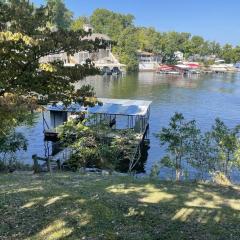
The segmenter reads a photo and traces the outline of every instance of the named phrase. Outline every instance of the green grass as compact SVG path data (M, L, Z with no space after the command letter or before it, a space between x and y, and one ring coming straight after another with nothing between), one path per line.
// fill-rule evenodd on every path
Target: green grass
M52 176L48 175L16 174L0 175L0 239L76 239L135 239L240 239L240 188L236 186L223 187L197 183L178 183L145 179L136 179L128 177L85 175L70 173L59 173Z

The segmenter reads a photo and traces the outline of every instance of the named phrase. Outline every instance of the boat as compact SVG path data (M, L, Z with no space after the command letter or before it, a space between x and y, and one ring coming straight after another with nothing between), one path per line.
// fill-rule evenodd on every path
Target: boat
M156 73L161 74L168 74L175 75L179 75L180 73L179 71L175 70L174 66L166 65L161 65L157 68Z
M188 72L188 74L201 74L201 72L199 70L195 69L189 69Z
M112 75L112 71L111 70L108 66L104 66L101 70L101 75Z
M117 76L122 74L120 73L122 73L118 67L113 67L113 69L111 71L113 76Z

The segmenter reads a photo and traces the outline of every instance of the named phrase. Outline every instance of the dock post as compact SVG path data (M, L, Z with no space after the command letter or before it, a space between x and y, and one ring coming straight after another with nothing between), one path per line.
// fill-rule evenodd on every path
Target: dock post
M61 163L59 159L55 162L57 163L58 170L61 170Z
M51 173L52 171L51 166L51 162L49 156L46 160L47 166L48 171Z
M32 154L33 163L33 167L34 173L40 173L41 172L40 167L38 163L37 155L35 153L33 156Z

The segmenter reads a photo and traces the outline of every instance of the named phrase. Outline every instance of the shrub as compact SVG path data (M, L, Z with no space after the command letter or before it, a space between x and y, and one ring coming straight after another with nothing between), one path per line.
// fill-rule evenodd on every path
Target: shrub
M217 171L215 172L214 172L210 175L212 175L212 181L217 184L220 185L226 186L230 186L231 184L230 180L228 178L223 172Z

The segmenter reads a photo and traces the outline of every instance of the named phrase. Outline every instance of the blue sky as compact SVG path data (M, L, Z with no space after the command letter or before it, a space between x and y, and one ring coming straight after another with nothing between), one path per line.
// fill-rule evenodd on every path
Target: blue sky
M135 24L139 26L151 26L160 31L172 31L189 32L193 34L202 36L208 40L215 40L223 44L228 42L234 45L240 44L240 0L137 0L65 0L67 7L73 12L75 17L83 15L88 16L97 8L105 8L116 12L133 14L135 17ZM31 0L36 3L39 4L46 2L43 0Z

